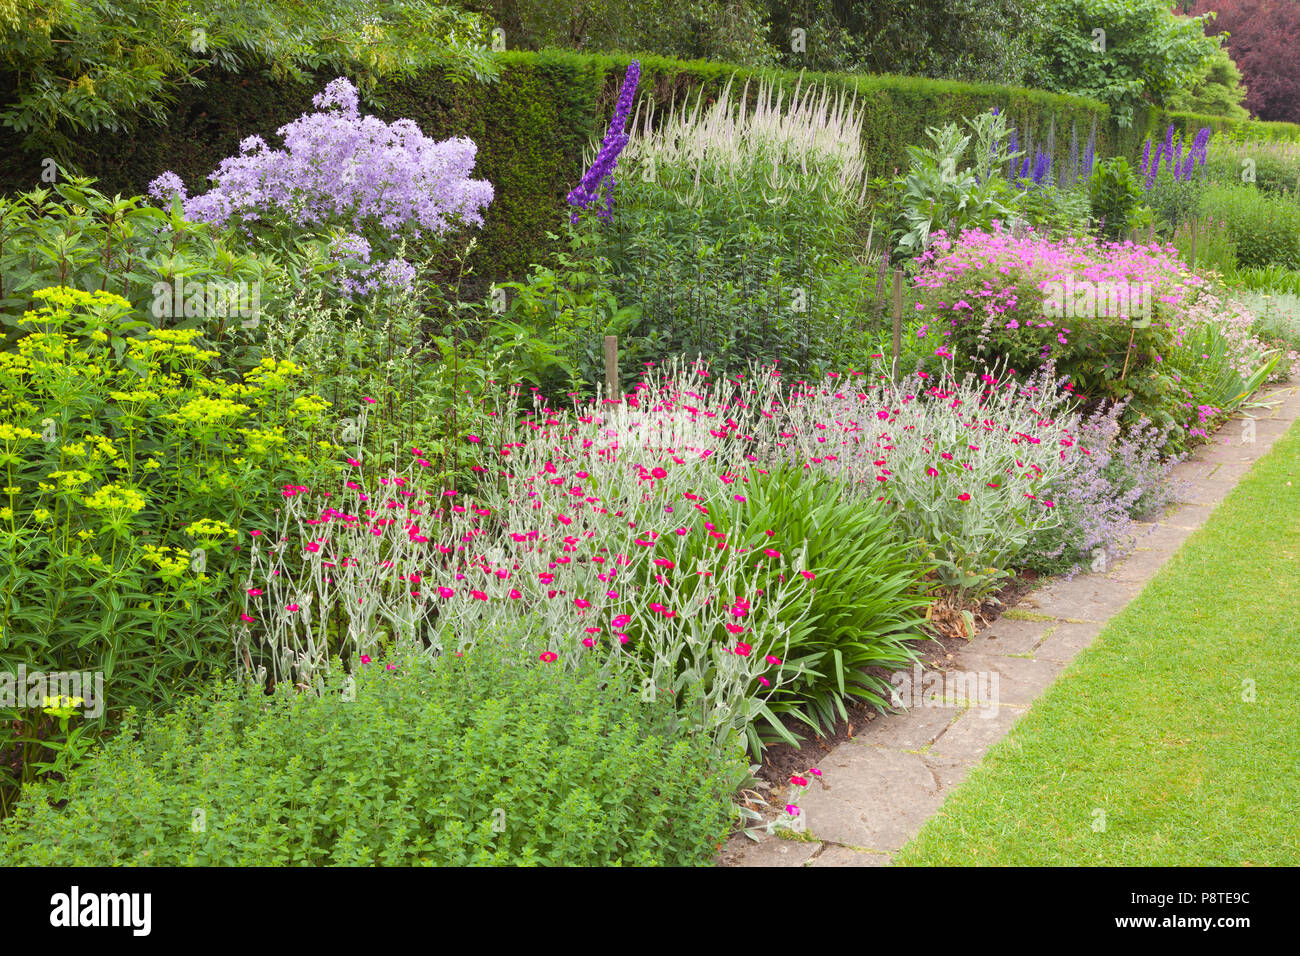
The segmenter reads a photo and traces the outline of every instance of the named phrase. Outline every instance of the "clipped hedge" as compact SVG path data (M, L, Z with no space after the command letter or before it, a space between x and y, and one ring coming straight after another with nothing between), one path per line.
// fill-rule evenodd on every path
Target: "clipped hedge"
M630 56L549 51L501 53L501 79L490 85L453 82L439 70L385 83L373 111L386 120L409 117L430 137L469 136L479 145L478 173L494 183L497 197L488 212L472 264L479 277L520 279L542 252L557 209L582 171L586 147L603 132ZM1056 158L1067 159L1072 128L1081 148L1096 121L1098 155L1137 154L1150 130L1162 131L1171 119L1187 128L1243 129L1286 138L1300 138L1300 125L1251 123L1150 110L1129 130L1116 130L1106 106L1096 100L1008 86L898 76L803 73L774 69L739 69L728 64L644 56L640 94L662 105L698 91L711 98L735 75L737 83L764 78L788 87L800 82L824 84L857 98L864 111L864 137L870 175L889 175L907 165L905 146L925 142L925 128L963 119L996 105L1013 118L1023 142L1045 143L1054 122ZM276 129L309 108L311 97L330 76L308 85L249 76L214 75L203 88L181 89L166 128L141 127L133 137L87 138L82 170L100 178L104 192L139 193L164 168L177 172L194 193L221 158L235 152L240 139L255 133L270 139ZM15 138L0 131L0 189L30 189L41 175L40 158L19 152ZM12 80L0 76L0 99Z
M501 54L500 81L490 84L453 83L439 70L385 83L372 111L387 121L407 116L432 137L469 136L479 145L477 172L495 185L497 197L488 211L472 264L480 277L520 279L546 246L546 230L554 228L555 212L581 174L586 147L603 133L630 56L513 51ZM1077 124L1081 143L1096 118L1100 153L1106 153L1107 109L1097 101L1005 86L900 77L801 73L771 69L739 69L727 64L644 56L640 93L663 105L699 90L710 99L734 76L737 84L762 78L790 87L799 82L825 84L857 98L865 113L864 133L871 175L889 174L906 164L906 145L923 141L927 129L998 105L1041 142L1055 117L1058 153L1068 150L1070 124ZM275 130L309 108L311 97L329 77L310 85L252 77L215 75L203 87L180 90L167 127L141 127L133 137L87 139L81 171L99 177L103 192L139 193L163 169L176 171L195 193L221 158L236 152L240 139L256 133L271 141ZM0 132L0 189L27 190L40 183L41 158L18 151L14 137Z
M643 702L637 686L624 677L604 677L595 659L570 672L560 664L514 662L493 646L486 644L434 662L423 653L402 654L391 667L379 660L360 665L352 686L334 678L320 695L282 686L273 698L225 684L163 716L147 718L138 733L126 729L75 770L57 794L40 784L27 789L15 814L0 824L0 866L83 865L399 865L708 865L731 826L733 789L746 779L740 751L715 757L704 739L686 734L668 701Z

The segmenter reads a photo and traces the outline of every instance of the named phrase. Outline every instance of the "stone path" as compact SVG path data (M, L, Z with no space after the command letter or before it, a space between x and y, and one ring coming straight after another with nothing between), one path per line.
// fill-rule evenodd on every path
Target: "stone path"
M1107 621L1131 601L1191 534L1205 523L1211 511L1300 415L1300 385L1266 389L1256 399L1273 403L1271 408L1250 408L1235 416L1207 444L1173 470L1180 503L1139 538L1137 552L1105 571L1054 583L1033 592L954 655L947 671L923 674L921 687L947 679L944 695L928 698L934 703L872 720L856 737L815 760L822 773L800 801L807 829L801 840L763 836L758 844L741 835L732 838L718 857L723 866L886 866L997 740L1001 739L1078 653L1091 643ZM983 685L953 685L956 675L978 675ZM978 686L996 690L995 705L976 695Z

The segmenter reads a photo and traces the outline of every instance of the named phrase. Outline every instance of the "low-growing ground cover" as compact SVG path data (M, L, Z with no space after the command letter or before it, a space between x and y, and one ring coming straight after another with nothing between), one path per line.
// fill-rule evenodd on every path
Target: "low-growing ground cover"
M1292 648L1300 600L1295 544L1300 528L1300 431L1292 428L1127 608L1119 614L982 763L897 859L905 865L1294 865L1299 861L1292 813L1299 774L1300 732L1292 716L1300 702L1300 673Z
M303 865L705 865L732 822L731 796L746 771L738 755L720 759L701 738L680 734L671 704L645 700L636 686L587 666L574 673L547 661L513 664L489 645L437 663L419 653L362 661L349 678L338 671L323 694L301 693L284 684L272 698L228 682L186 702L168 714L126 729L51 792L36 788L14 816L0 824L0 865L298 866ZM67 801L56 811L45 798Z

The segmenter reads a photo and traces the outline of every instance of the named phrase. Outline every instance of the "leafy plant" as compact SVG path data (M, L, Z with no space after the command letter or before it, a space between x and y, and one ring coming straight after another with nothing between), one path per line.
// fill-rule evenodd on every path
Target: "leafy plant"
M1142 210L1143 196L1142 182L1125 158L1117 156L1098 163L1090 183L1090 201L1092 216L1098 223L1101 234L1108 239L1115 240L1124 238L1130 230L1145 224Z
M135 317L128 302L112 293L58 287L33 293L41 307L25 315L15 351L0 353L0 469L4 477L0 510L0 670L11 671L20 663L46 671L100 671L110 683L112 708L97 719L100 730L129 705L152 708L194 688L207 669L229 664L231 627L239 612L229 603L237 544L247 522L269 518L280 489L332 473L334 448L321 424L328 404L306 390L302 368L267 358L240 381L220 378L210 366L218 354L197 344L198 330L160 330ZM0 725L0 751L20 747L19 773L30 778L41 752L54 744L44 717L11 711Z
M931 244L931 234L940 231L955 238L968 229L988 229L997 220L1008 221L1023 194L1012 188L1001 174L1001 163L1016 156L1008 154L1002 144L1008 138L1005 118L995 110L968 121L972 134L963 135L956 123L926 130L934 146L908 146L911 167L897 187L896 216L897 252L908 257L918 256ZM964 169L961 165L973 139L977 144L972 164Z
M43 865L56 859L78 865L381 865L708 865L734 817L730 797L747 776L739 754L714 755L706 744L685 734L667 701L644 702L636 687L590 663L572 672L543 662L524 663L490 645L436 660L410 650L357 665L351 676L338 671L319 694L281 685L271 698L227 683L122 733L72 775L62 792L67 806L55 809L48 788L31 788L14 816L0 825L0 859L7 865Z
M1300 205L1292 197L1267 193L1248 184L1212 184L1202 195L1202 213L1225 224L1235 247L1237 262L1241 267L1250 268L1276 265L1288 270L1300 268Z

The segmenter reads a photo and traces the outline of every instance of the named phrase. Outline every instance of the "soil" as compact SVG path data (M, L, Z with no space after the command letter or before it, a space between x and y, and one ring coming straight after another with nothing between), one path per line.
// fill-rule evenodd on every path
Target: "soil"
M818 759L828 753L837 745L853 738L867 724L882 714L871 705L866 703L847 705L848 719L837 722L825 735L816 734L812 728L797 721L787 725L800 743L799 748L783 743L771 745L764 752L761 768L756 773L758 792L763 795L775 794L787 786L790 776L795 774L806 775L809 769L817 766ZM1021 600L1037 583L1038 575L1035 571L1020 572L992 596L997 600L987 600L973 613L980 628L986 627ZM941 669L953 656L954 650L966 645L967 639L957 636L949 627L931 631L932 637L916 645L922 665ZM887 677L889 671L872 667L871 672Z

